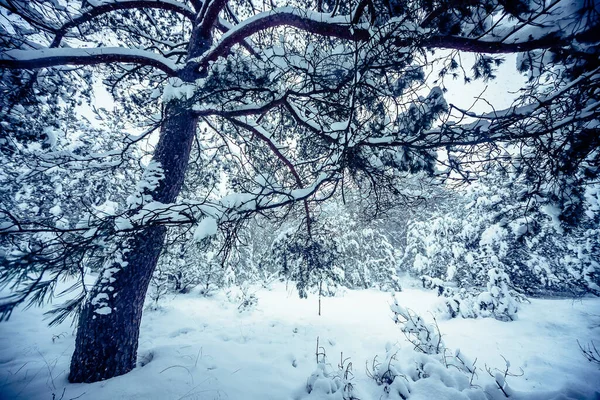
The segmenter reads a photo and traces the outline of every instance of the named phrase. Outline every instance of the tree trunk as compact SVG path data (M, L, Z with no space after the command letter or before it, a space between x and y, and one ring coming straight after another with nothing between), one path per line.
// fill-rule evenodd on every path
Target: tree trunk
M128 240L123 241L118 250L112 254L91 291L79 319L75 348L71 362L69 382L96 382L127 373L135 367L142 311L148 286L160 254L166 233L165 226L153 226L134 232ZM186 105L179 101L172 101L166 106L165 119L153 159L161 165L164 171L165 177L153 193L153 200L164 203L174 202L182 186L196 129L197 120Z
M318 315L321 316L321 306L322 290L322 286L323 280L319 281L319 285L318 300Z

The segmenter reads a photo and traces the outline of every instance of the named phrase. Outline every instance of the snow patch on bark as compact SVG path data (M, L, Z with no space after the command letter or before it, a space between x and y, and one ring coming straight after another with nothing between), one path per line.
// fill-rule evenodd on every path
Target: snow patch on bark
M106 306L95 310L94 311L96 314L105 315L111 314L112 311L111 307Z

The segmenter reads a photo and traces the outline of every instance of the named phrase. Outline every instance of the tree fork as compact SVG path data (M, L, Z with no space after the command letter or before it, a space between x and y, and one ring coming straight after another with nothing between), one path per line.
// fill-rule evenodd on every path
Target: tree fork
M166 233L166 226L152 226L135 232L121 244L112 262L106 264L93 287L80 315L74 353L71 361L69 382L96 382L127 373L135 367L136 363L139 333L145 296L162 248ZM182 187L193 141L196 131L197 119L183 101L173 100L167 106L159 140L153 158L163 168L165 176L153 193L153 200L164 203L174 202Z

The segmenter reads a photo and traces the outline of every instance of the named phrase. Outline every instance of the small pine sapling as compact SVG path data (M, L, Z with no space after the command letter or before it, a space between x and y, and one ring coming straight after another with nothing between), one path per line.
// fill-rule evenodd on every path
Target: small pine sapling
M366 374L377 383L377 385L382 386L386 397L394 396L396 393L401 399L406 400L410 394L409 385L409 380L405 374L401 373L397 366L398 359L397 358L398 350L393 348L389 343L386 347L386 356L384 362L379 362L376 355L374 358L370 370L367 362L366 365Z
M487 291L480 294L477 298L481 316L492 316L498 320L509 321L516 319L516 315L518 311L518 306L517 302L510 292L509 288L510 280L507 274L503 271L493 267L488 273L489 280L487 284Z
M151 303L148 307L154 310L158 310L160 307L159 303L164 297L168 292L169 281L168 280L168 276L162 268L157 268L154 273L151 279L150 286L149 294Z

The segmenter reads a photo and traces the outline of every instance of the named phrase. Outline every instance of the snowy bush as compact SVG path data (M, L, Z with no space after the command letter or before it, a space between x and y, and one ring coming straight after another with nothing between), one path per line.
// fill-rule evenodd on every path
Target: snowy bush
M512 296L509 290L508 285L510 282L508 275L504 272L496 269L492 269L488 272L489 278L487 286L487 292L482 292L477 298L477 305L479 309L479 315L484 316L492 316L497 319L502 320L515 320L518 309L518 305L516 301Z
M335 399L344 400L360 400L355 395L355 390L353 384L349 381L352 379L350 370L346 369L338 370L334 369L324 361L317 364L317 368L308 379L306 386L306 392L315 398L319 398L319 395L328 395Z
M397 291L401 290L397 274L397 251L391 243L384 228L370 221L365 221L364 217L354 204L343 204L339 199L323 205L313 212L318 216L311 221L310 234L308 233L303 216L278 229L270 245L271 252L265 255L264 261L261 266L270 271L279 271L283 279L300 283L301 293L304 294L304 287L312 286L314 291L320 284L323 295L334 295L339 287L353 288L377 288L381 290ZM323 261L331 258L331 267L327 269L308 268L306 264L310 253L316 251L321 252ZM321 276L307 286L305 283L311 274Z
M531 397L523 393L516 392L507 382L507 378L510 377L522 376L524 373L522 368L518 374L511 371L511 363L503 357L505 362L505 367L502 369L486 367L486 372L494 379L494 383L486 386L486 393L490 400L499 400L509 398L528 398Z
M395 346L388 344L386 348L386 352L379 362L377 356L367 372L382 389L381 399L404 400L412 398L432 398L434 392L438 398L468 399L475 400L487 400L485 393L481 388L472 385L472 379L473 373L465 369L458 368L459 362L453 364L447 363L443 354L427 354L397 345ZM471 370L474 371L474 366L470 365Z
M546 197L531 195L529 183L526 178L501 168L488 168L488 174L464 191L455 191L448 202L453 207L440 207L439 211L415 218L409 223L406 248L400 263L401 268L417 276L423 276L462 288L486 288L489 279L488 272L494 269L501 270L508 276L512 289L530 296L558 293L581 294L589 292L600 295L600 265L598 261L600 254L600 246L598 226L600 209L597 205L598 184L590 185L586 190L577 224L573 225L568 218L570 206L561 203L560 198L550 194ZM441 288L433 280L424 284ZM481 299L486 303L492 299Z
M238 305L237 307L239 312L245 312L250 311L255 308L258 303L258 299L255 294L247 284L243 284L239 286L232 286L227 290L226 294L229 301Z
M486 366L481 368L458 349L453 352L444 346L437 324L426 323L422 317L403 307L395 300L390 307L407 340L412 346L386 344L385 356L374 358L371 365L367 365L367 374L384 391L379 399L404 400L415 398L434 398L484 400L498 400L508 398L532 398L527 394L515 392L506 381L508 377L521 376L524 372L516 373L511 370L510 362L505 359L505 367L501 369ZM500 272L496 271L490 275L490 280L500 285L505 276ZM493 379L485 380L488 375Z
M151 302L148 306L154 310L158 310L160 307L160 303L163 298L168 294L169 290L168 285L169 287L168 277L166 273L161 269L157 269L153 275L150 282L148 293L149 298Z
M341 352L340 359L336 369L329 363L324 348L319 346L319 339L317 336L317 346L315 355L317 363L317 368L308 379L306 385L305 389L310 398L319 398L324 397L341 400L360 400L357 396L354 384L351 382L354 378L353 371L353 365L349 358L344 358Z
M287 280L295 281L300 297L306 298L309 291L315 291L321 296L333 296L343 280L344 275L343 270L339 267L340 257L337 246L326 238L324 234L309 234L305 231L298 231L290 230L278 236L272 246L273 262L280 264L282 277Z
M461 287L461 289L457 291L446 291L439 304L436 310L437 314L443 316L450 318L462 317L463 318L476 318L479 316L476 301L478 294Z
M479 388L472 385L473 378L476 373L475 363L470 360L458 350L452 353L444 346L437 324L426 323L422 317L402 306L395 300L390 306L394 316L394 320L401 328L410 347L387 344L385 356L379 358L375 357L367 373L383 390L382 399L405 400L413 396L424 395L430 397L433 390L442 397L447 398L486 399L485 393Z
M218 244L208 246L204 244L199 244L190 240L176 245L166 247L162 254L154 274L154 280L159 279L158 276L162 277L169 291L176 293L187 293L193 288L199 286L202 294L208 295L215 288L221 287L225 286L226 270L221 266L220 261L215 254L216 250L214 249Z
M394 322L399 325L407 340L414 346L415 350L428 354L439 354L443 352L444 346L437 325L428 324L418 315L412 311L398 304L397 300L394 296L394 301L391 307L394 317Z
M442 298L441 304L437 308L438 314L451 318L459 317L468 318L479 318L492 317L502 321L511 321L515 319L519 308L519 302L525 301L525 297L509 289L510 281L508 275L503 271L495 268L488 271L489 280L485 291L479 291L474 288L454 288L450 286L443 286L443 282L436 285L433 283L429 284L434 288L438 288L438 293ZM434 279L427 282L436 282Z

